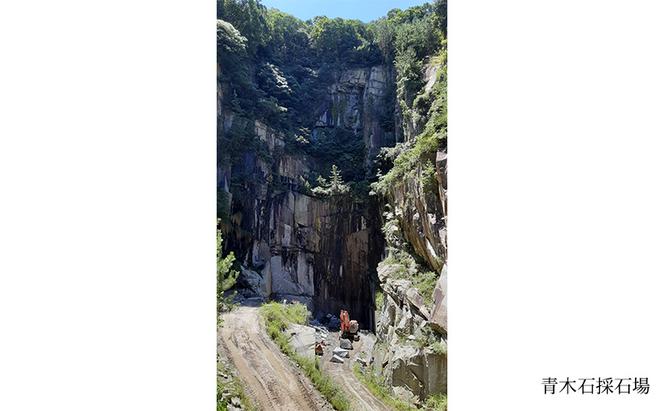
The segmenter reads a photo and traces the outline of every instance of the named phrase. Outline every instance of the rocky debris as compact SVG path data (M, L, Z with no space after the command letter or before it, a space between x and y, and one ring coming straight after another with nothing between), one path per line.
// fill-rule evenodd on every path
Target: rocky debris
M240 273L237 279L236 286L240 289L242 293L245 297L260 296L264 296L262 290L264 287L263 282L263 278L260 274L245 267L241 265L240 269Z
M441 276L437 283L433 307L428 307L422 296L409 280L396 278L400 268L398 264L381 263L377 269L383 292L383 305L380 309L380 315L377 323L376 332L379 343L374 346L373 355L375 359L374 371L379 373L382 380L392 386L395 394L407 401L425 400L427 396L437 393L446 393L447 387L446 379L447 365L446 349L433 350L429 345L434 341L444 345L443 337L446 333L446 301L445 297L446 277L446 268L441 268Z
M291 335L290 343L296 352L300 355L312 358L315 356L316 344L320 342L320 338L316 329L313 327L297 324L291 324L287 330L288 334Z
M240 394L233 383L233 380L237 380L237 371L232 364L232 362L226 357L226 353L219 344L218 346L217 371L217 384L219 389L221 389L221 393L220 397L223 403L225 403L226 407L229 411L233 410L240 411L244 409L241 400L238 396Z
M394 388L395 393L400 392L405 395L403 391L395 388L399 386L421 400L434 393L444 393L447 389L447 359L444 353L436 353L429 349L423 349L410 344L397 344L391 345L389 351L384 347L376 351L377 358L376 362L380 367L381 376Z
M329 335L329 331L324 326L320 325L320 321L314 320L310 322L310 326L314 328L319 336L323 339L327 339Z
M241 409L242 406L240 398L236 397L232 397L234 398L231 398L231 405L233 406Z
M337 355L333 355L330 361L336 363L344 363L344 359L340 357Z
M378 274L384 298L376 328L378 341L373 352L375 360L374 367L384 381L394 387L394 392L407 401L409 396L422 400L432 393L445 393L447 389L446 381L447 363L446 350L434 350L426 345L422 347L420 340L429 345L431 333L442 339L446 334L447 326L447 285L447 269L444 263L447 259L446 230L446 152L440 151L436 155L435 174L438 184L438 190L428 190L420 183L423 171L421 167L417 166L414 176L408 176L392 186L388 195L393 214L397 217L401 236L412 248L413 255L424 261L430 270L442 273L434 289L432 306L428 306L422 296L409 280L397 279L404 266L400 264L381 262L378 267ZM429 74L436 75L432 69Z
M322 355L326 347L330 346L329 333L324 327L307 325L291 324L286 332L291 336L291 344L297 353L303 356L312 357L315 355Z
M333 355L336 355L342 358L349 358L349 351L345 349L338 347L333 350Z
M419 402L419 398L418 398L410 391L406 388L401 386L397 386L392 388L395 396L403 401L407 403L413 404L417 404Z
M359 331L362 336L362 354L370 358L376 341L376 335L372 333L365 331Z
M355 359L355 361L359 363L363 366L367 366L368 365L368 361L363 357L361 356L357 356Z
M411 306L419 315L425 319L428 319L430 316L429 310L426 305L424 299L420 293L415 287L410 287L405 292L408 302Z
M423 318L429 318L429 311L419 291L413 287L411 281L406 279L395 279L396 273L403 269L402 264L397 264L381 262L378 266L377 270L383 291L388 294L392 295L397 299L409 303Z
M409 280L402 279L396 280L387 277L383 277L384 305L381 310L381 312L377 326L377 332L382 335L386 335L390 332L395 332L404 337L412 334L423 327L427 322L430 316L429 310L426 306L424 299L416 288L414 288ZM385 275L385 270L382 263L379 267L379 273Z
M352 350L353 348L351 340L342 338L342 339L339 340L339 344L340 348L347 350Z
M377 275L384 289L384 284L390 279L396 276L402 265L396 264L391 264L384 261L378 265L377 270Z

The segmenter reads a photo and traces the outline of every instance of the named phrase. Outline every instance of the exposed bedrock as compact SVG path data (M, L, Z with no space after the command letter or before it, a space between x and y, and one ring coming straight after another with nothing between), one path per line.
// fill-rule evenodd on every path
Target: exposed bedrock
M220 112L222 130L251 127L267 151L266 156L249 149L234 166L218 165L218 183L229 205L225 247L235 252L243 267L239 285L243 294L257 293L266 298L297 300L305 303L313 310L337 315L344 308L367 329L374 330L374 294L376 278L375 270L384 249L381 231L380 208L374 199L356 199L352 195L314 196L303 184L312 173L321 173L322 164L315 156L289 152L283 135L258 120L253 125L241 124L232 111ZM385 106L387 90L393 86L393 75L384 65L343 71L329 87L327 95L316 110L316 122L312 129L312 138L319 138L326 129L346 129L365 143L367 165L381 147L394 141L393 124L384 128L385 118L394 108Z
M243 267L238 283L240 295L301 301L314 312L338 315L343 308L366 329L375 330L377 342L374 348L373 371L399 395L424 400L428 395L446 392L447 336L447 247L446 150L441 148L432 156L433 172L420 164L389 187L384 198L348 194L314 195L308 184L316 174L327 175L331 162L305 150L294 150L283 133L261 121L244 118L227 108L219 111L219 126L222 134L237 130L248 132L260 142L260 149L252 147L235 154L233 159L226 158L225 146L219 148L218 183L225 252L233 251ZM311 108L312 123L305 125L312 143L341 131L364 144L364 168L367 173L380 149L403 140L412 141L424 128L423 120L402 123L402 116L394 101L395 85L393 70L383 65L340 71L326 87L323 98ZM415 265L405 267L392 261L382 231L385 202L389 206L402 240L399 252ZM434 88L439 68L429 64L424 74L424 93ZM412 280L419 271L431 273L425 291ZM379 307L375 306L376 290L382 290L383 297ZM220 108L225 94L223 84L219 91Z
M388 66L375 66L343 71L336 82L329 87L328 96L318 110L319 114L313 132L314 139L326 128L342 128L354 131L359 136L363 139L367 151L366 156L367 164L377 155L381 147L392 145L401 138L398 134L399 127L394 116L395 104L390 95L393 91L394 85L394 74Z
M393 387L394 393L408 400L423 400L431 394L447 393L447 181L447 154L445 149L439 149L430 159L434 169L425 170L422 164L416 165L413 170L388 188L387 199L390 211L391 231L395 242L388 244L389 254L378 266L378 275L383 295L382 306L378 307L376 332L377 342L374 351L374 372L387 384ZM432 87L438 69L431 65L426 68L425 78L426 82L424 93ZM421 132L421 124L406 124L406 140Z

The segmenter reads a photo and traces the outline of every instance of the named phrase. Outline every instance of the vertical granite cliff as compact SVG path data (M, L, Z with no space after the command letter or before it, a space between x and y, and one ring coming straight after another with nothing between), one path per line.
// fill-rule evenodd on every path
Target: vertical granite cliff
M445 12L427 5L392 14L365 31L355 22L331 21L297 22L277 13L271 17L297 28L280 32L273 27L274 45L263 44L260 35L241 13L233 16L242 25L240 30L227 21L218 20L218 118L217 209L225 254L233 251L240 271L235 290L239 299L254 297L304 302L317 318L345 309L365 329L375 332L376 342L371 353L370 367L375 376L399 396L417 403L447 391L447 148L446 42L442 36ZM333 31L348 43L326 42L325 30ZM356 41L349 37L362 35L365 39Z

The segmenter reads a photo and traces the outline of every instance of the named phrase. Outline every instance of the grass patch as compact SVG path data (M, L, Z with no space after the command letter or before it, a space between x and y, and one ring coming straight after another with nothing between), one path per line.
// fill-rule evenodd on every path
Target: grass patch
M439 341L435 341L431 346L432 351L436 354L441 355L446 355L447 353L447 346L441 342Z
M260 312L267 323L271 323L286 328L293 323L303 325L307 323L310 315L305 305L300 303L290 304L284 304L276 302L271 302L262 305L260 308Z
M365 373L359 364L355 364L353 370L356 376L373 394L390 407L398 411L413 411L418 409L410 404L393 396L388 388L379 381L376 378L371 372Z
M345 411L350 410L350 402L329 376L323 373L319 360L306 357L297 354L290 344L289 337L285 332L290 324L305 324L310 316L306 306L299 303L293 304L283 304L275 302L262 305L259 312L265 321L266 328L269 335L279 347L281 351L298 364L316 388L336 410Z
M437 355L447 355L447 347L446 343L442 340L440 334L427 325L421 329L414 341L409 341L410 344L420 349L428 349L432 352Z
M384 303L384 295L381 289L376 289L375 294L375 308L377 317L382 310Z
M282 352L291 357L295 355L295 352L290 345L288 337L285 332L290 324L306 324L309 317L309 313L305 305L299 303L286 305L276 302L271 302L265 304L260 307L260 315L264 318L268 334L277 344Z
M399 411L412 411L420 409L392 395L390 390L375 377L372 373L363 371L359 364L355 364L353 369L356 376L372 393L387 405L393 409ZM447 396L443 394L436 394L428 397L426 401L421 409L429 411L447 411Z
M417 289L424 299L426 305L430 307L433 305L433 293L437 282L439 277L439 275L434 272L429 271L425 272L418 272L415 276L411 278L413 286Z
M380 265L391 265L390 270L389 277L395 279L404 279L410 281L412 286L417 289L420 294L424 299L426 305L430 307L433 305L433 293L437 282L439 278L439 274L431 271L426 271L422 265L418 264L412 256L404 250L392 249L387 258L380 263Z
M257 409L244 391L242 383L237 377L233 376L229 369L222 364L218 362L217 394L217 411L226 411L233 397L238 397L244 409L248 411L254 411ZM223 378L220 374L226 375L229 378Z
M311 358L295 355L292 359L298 363L305 373L310 379L319 392L327 399L336 410L350 410L350 403L341 390L336 385L329 375L324 374L321 368L320 361L318 358Z
M426 402L424 408L429 411L447 411L447 396L443 394L436 394L428 397Z

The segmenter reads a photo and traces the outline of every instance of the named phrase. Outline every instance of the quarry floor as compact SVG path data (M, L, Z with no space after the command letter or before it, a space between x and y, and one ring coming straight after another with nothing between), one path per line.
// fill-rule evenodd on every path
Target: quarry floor
M330 362L332 355L332 348L338 346L339 332L330 333L330 340L337 344L332 347L327 349L324 353L322 362L324 371L331 375L334 380L346 394L351 401L353 410L358 411L362 410L379 411L391 411L392 409L388 407L379 399L372 394L361 381L358 380L353 371L355 360L359 355L365 358L370 358L372 345L376 341L372 334L362 334L358 342L353 342L353 349L349 353L350 357L342 364Z
M261 323L257 307L244 306L223 315L223 325L218 332L218 345L220 350L234 365L244 386L245 392L261 410L332 410L331 406L316 390L306 376L283 354L266 333ZM353 343L353 350L343 364L329 362L332 356L332 349L338 346L338 333L329 333L327 339L328 345L322 360L323 368L343 390L351 402L352 410L371 411L387 411L391 410L370 392L354 375L353 366L358 355L369 356L362 351L370 352L373 341L371 333L362 335L359 341ZM298 352L305 355L313 355L313 334L315 330L311 327L300 326L292 330L293 336L292 342Z

